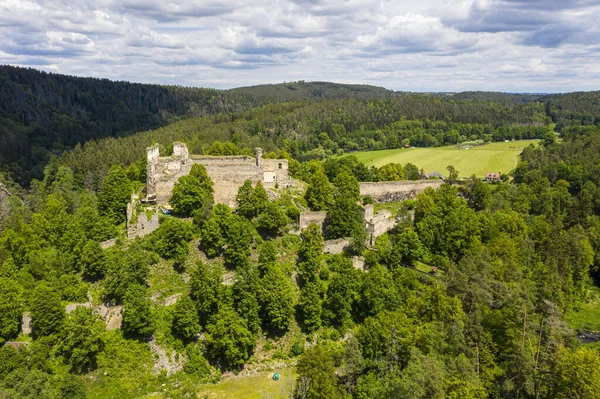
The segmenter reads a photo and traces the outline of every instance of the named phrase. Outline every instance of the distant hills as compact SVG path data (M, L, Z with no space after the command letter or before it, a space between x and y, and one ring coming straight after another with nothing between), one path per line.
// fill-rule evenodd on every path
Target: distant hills
M399 101L412 95L417 103L421 97L430 119L447 119L448 106L440 107L431 102L432 97L446 101L494 103L507 107L522 106L533 103L543 103L547 114L558 127L571 124L598 124L600 112L600 92L572 93L555 95L513 94L489 92L476 92L424 94L396 92L376 86L319 82L296 82L253 86L224 90L141 84L93 78L83 78L43 72L32 69L0 65L0 171L9 173L19 182L26 185L33 178L42 178L45 165L53 155L57 155L79 143L109 137L117 137L162 126L172 121L193 116L202 116L242 111L272 103L316 101L336 99L352 101L369 101L382 100Z

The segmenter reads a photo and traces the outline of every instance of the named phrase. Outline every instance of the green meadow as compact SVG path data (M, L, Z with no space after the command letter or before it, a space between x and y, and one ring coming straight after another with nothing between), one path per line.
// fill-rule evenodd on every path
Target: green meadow
M486 172L496 172L507 173L516 167L519 155L523 149L531 144L536 145L540 140L522 140L509 142L493 143L462 148L466 145L428 148L412 148L359 152L351 153L368 166L375 166L380 167L388 163L398 163L402 164L411 163L415 165L426 173L437 171L443 175L447 174L446 167L452 164L458 171L460 176L470 176L474 174L479 177L483 177Z

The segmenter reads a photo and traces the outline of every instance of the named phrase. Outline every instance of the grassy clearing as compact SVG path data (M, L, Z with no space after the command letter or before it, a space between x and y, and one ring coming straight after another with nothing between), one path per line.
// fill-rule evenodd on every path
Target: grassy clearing
M415 165L426 173L437 171L445 175L447 165L453 165L459 172L460 176L470 176L474 174L479 177L483 177L486 172L496 172L507 173L516 167L519 155L525 147L539 142L539 140L523 140L504 143L491 143L466 149L455 146L428 148L411 148L351 153L368 166L382 166L388 163L398 163L402 164L411 163Z
M386 210L391 211L392 215L396 215L404 203L404 201L396 201L398 202L378 203L374 204L374 209L375 213L379 212L381 210Z
M572 328L577 331L585 330L592 331L600 331L600 289L595 288L593 292L593 299L579 308L566 314L566 319Z
M241 377L235 377L223 380L217 384L200 387L198 394L198 398L219 399L228 399L232 398L249 399L257 399L268 398L273 399L286 398L290 397L296 375L291 369L279 371L281 381L274 381L272 377L274 372L262 372L251 376Z

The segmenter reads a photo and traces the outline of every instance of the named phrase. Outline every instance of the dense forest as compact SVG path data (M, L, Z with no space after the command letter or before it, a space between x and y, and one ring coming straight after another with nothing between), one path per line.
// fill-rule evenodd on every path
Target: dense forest
M159 228L150 235L132 240L124 239L125 208L131 193L141 189L145 174L131 165L112 164L96 191L87 188L68 165L55 163L35 189L9 197L3 207L0 241L0 340L30 342L17 349L10 345L0 348L0 392L6 398L135 398L140 397L189 398L219 380L222 374L266 367L296 367L295 383L278 397L311 398L600 398L600 353L597 344L580 344L572 327L579 310L599 295L594 279L600 277L600 128L566 128L562 143L544 141L525 150L511 180L490 184L474 178L458 183L454 169L438 191L430 189L396 207L397 226L370 245L364 245L365 232L360 205L371 201L359 195L359 180L420 178L414 165L390 165L369 169L351 156L295 162L295 175L306 183L306 190L279 188L280 200L269 201L265 187L247 182L238 190L236 209L212 202L212 181L200 164L176 183L170 202L175 215L163 216ZM301 207L328 212L324 230L314 224L294 235ZM107 331L96 308L102 304L122 306L122 327ZM324 254L324 240L351 236L352 245L339 255ZM245 152L232 143L216 143L205 150L209 153ZM23 336L20 321L24 311L32 315L32 334ZM99 242L117 237L116 245L104 249ZM364 268L356 269L351 260L364 259ZM90 303L66 310L65 304Z
M42 179L44 168L52 158L87 142L132 135L137 132L158 128L181 119L214 115L217 121L256 119L254 133L269 134L268 128L275 119L288 118L291 108L269 108L267 104L292 103L304 119L302 124L278 126L278 133L294 138L294 133L314 135L313 142L305 146L308 152L318 147L314 141L319 139L318 134L326 132L337 146L328 142L320 146L326 150L341 148L345 150L397 148L404 144L415 146L431 146L453 144L461 140L493 135L502 126L505 130L495 136L497 140L524 137L541 137L542 131L512 132L507 130L541 128L553 122L558 131L570 125L599 125L598 108L600 97L599 92L541 95L471 92L452 94L423 94L401 93L366 85L346 85L323 82L296 82L222 90L114 82L104 79L73 77L8 66L0 66L0 163L2 170L22 186L29 186L32 179ZM344 125L344 131L331 132L333 123ZM419 121L417 126L402 124L402 119ZM249 110L264 106L268 108L253 115ZM341 142L346 133L355 135L346 142ZM202 144L211 145L210 135ZM388 137L391 130L396 138ZM472 125L460 127L455 124Z
M595 333L586 342L576 335L583 330L600 330L600 125L600 92L543 95L489 93L425 94L397 93L374 87L301 82L227 90L154 86L69 77L20 68L0 67L0 166L0 384L0 398L194 398L223 379L240 380L274 369L283 373L277 392L263 392L264 398L475 398L600 398L600 351ZM458 181L459 172L449 164L447 179L438 190L428 189L413 199L374 206L391 212L397 226L370 243L361 208L374 200L360 195L359 181L421 180L418 165L387 164L377 169L360 163L351 151L451 145L515 139L540 139L522 152L517 167L500 181L489 184L475 177ZM166 156L175 140L185 141L192 153L215 155L252 154L252 148L262 146L266 158L287 158L296 186L268 188L248 181L238 189L236 209L214 202L212 180L200 164L178 180L157 231L131 240L126 235L126 211L132 193L142 197L146 176L145 148L155 141ZM324 227L313 224L300 231L299 214L305 210L326 212ZM326 254L325 241L347 237L350 243L341 254ZM139 204L135 215L152 217L152 210ZM31 332L22 328L29 316Z

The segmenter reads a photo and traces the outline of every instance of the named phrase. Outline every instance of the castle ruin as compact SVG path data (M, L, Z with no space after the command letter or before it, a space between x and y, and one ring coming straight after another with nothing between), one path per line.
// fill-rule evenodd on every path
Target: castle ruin
M288 159L264 159L260 148L255 148L255 157L243 156L222 156L190 155L187 146L180 142L175 142L173 146L173 156L160 157L158 144L147 148L147 170L146 201L159 205L167 205L176 181L181 177L189 174L193 164L200 164L204 166L214 185L214 203L223 203L233 208L236 204L236 196L239 188L246 180L250 180L254 184L260 181L267 189L271 187L287 187L290 183L288 172Z

